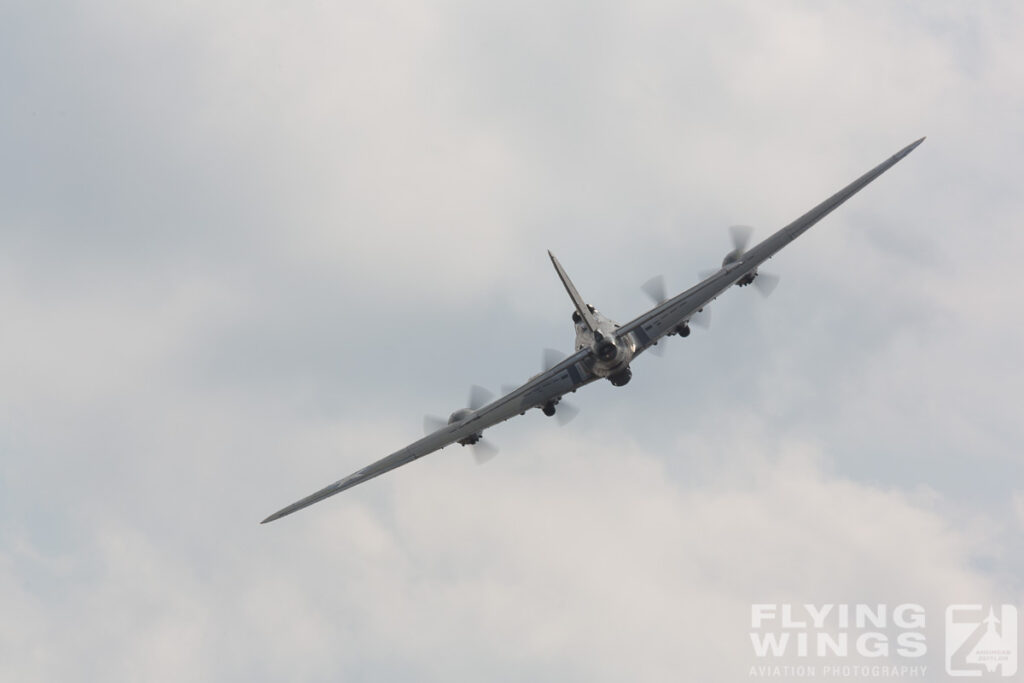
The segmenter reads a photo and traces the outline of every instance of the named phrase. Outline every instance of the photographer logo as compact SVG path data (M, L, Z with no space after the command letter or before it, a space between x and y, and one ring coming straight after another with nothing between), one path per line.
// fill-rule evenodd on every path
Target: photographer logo
M1018 613L1015 606L1006 604L995 607L987 607L977 604L960 604L947 607L945 616L946 638L945 662L947 674L957 677L1010 677L1015 675L1018 669Z

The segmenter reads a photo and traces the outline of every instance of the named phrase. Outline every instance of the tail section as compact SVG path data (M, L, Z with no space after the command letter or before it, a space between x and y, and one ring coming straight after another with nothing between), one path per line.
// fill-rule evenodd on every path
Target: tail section
M571 299L580 317L591 332L597 332L597 322L588 306L583 300L565 271L557 259L549 250L548 253L559 277Z

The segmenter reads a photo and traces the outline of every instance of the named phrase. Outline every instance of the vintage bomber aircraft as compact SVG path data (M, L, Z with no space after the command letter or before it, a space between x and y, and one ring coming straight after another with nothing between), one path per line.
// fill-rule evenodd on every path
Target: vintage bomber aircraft
M521 386L492 401L487 391L474 386L469 407L454 411L446 423L442 420L422 439L286 507L266 518L262 523L271 522L452 444L487 446L481 439L484 430L532 408L540 408L547 416L555 415L560 397L600 378L608 379L615 386L625 385L631 378L630 362L662 338L674 334L688 336L690 323L699 323L704 307L733 285L764 284L771 277L757 272L760 265L914 150L926 138L921 138L863 175L835 194L749 250L745 248L749 232L742 228L733 230L734 249L726 255L720 268L689 289L667 300L664 295L662 282L655 278L644 287L658 302L656 306L628 323L620 325L602 315L583 300L557 259L549 252L553 264L575 307L573 318L576 330L575 354L556 362Z

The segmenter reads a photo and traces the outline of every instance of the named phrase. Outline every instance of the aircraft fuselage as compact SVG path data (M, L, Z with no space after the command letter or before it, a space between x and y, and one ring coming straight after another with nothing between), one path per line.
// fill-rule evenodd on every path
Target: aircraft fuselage
M620 338L616 338L615 332L619 324L601 314L591 306L587 306L596 324L593 330L589 329L578 313L574 312L572 316L576 332L576 351L586 348L594 349L589 368L596 376L609 379L614 386L621 386L627 383L631 377L629 366L636 350L633 335L625 335Z

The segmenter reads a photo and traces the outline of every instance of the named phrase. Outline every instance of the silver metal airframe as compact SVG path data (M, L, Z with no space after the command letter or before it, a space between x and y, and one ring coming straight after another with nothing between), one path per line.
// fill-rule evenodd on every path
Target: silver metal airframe
M689 289L660 303L636 318L620 326L584 302L557 259L549 252L553 264L575 307L573 318L577 333L574 353L505 395L475 409L464 409L452 415L457 418L421 439L270 515L262 523L273 521L455 443L473 443L484 430L532 408L540 408L550 415L562 396L598 379L606 378L619 387L631 378L630 362L665 336L673 334L688 335L690 321L706 306L734 284L747 284L757 279L759 266L906 156L924 141L923 137L898 152L763 241L746 251L730 252L720 269Z

